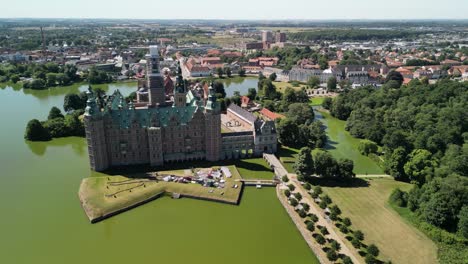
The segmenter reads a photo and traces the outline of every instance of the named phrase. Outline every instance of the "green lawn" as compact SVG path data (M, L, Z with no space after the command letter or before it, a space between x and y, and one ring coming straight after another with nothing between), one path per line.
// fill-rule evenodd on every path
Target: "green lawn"
M79 196L86 213L91 220L120 210L146 200L160 193L178 193L185 195L234 203L238 202L242 187L242 183L235 181L241 178L239 173L234 166L229 166L230 170L232 174L232 178L226 178L226 187L222 189L205 187L199 184L191 183L187 184L171 182L157 181L137 177L142 173L125 176L107 176L84 178L80 186ZM181 176L185 175L183 170L171 170L169 171L159 171L162 173L172 174ZM240 185L240 188L231 188L235 184Z
M437 263L437 246L427 237L421 232L409 224L396 212L391 207L388 203L388 198L393 189L397 187L405 191L411 188L411 184L396 181L392 179L382 178L365 180L356 178L350 186L334 187L323 187L324 191L332 198L333 202L339 206L343 213L342 216L351 218L352 224L352 230L361 229L365 236L365 244L375 243L380 248L382 260L390 260L394 263L422 263L426 264Z
M286 88L289 87L294 89L295 90L299 90L303 88L307 88L307 85L303 84L299 84L299 86L298 87L294 87L291 83L285 82L273 82L274 86L276 87L279 92L283 93Z
M236 166L242 178L249 179L263 179L272 180L274 176L273 172L269 166L263 158L254 158L250 159L235 160L231 163Z
M312 97L310 100L310 105L313 106L321 106L325 98L326 97Z

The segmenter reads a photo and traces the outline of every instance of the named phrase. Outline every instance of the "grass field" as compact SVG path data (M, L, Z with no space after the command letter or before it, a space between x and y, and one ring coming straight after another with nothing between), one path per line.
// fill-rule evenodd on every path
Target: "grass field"
M376 244L379 248L381 252L380 259L385 260L390 260L394 263L422 263L426 264L437 263L437 247L432 241L421 232L409 224L395 212L387 202L392 190L397 187L403 190L409 190L412 186L409 184L395 181L392 179L371 179L367 180L355 179L353 186L329 187L323 187L324 191L332 198L333 202L339 206L343 213L343 217L349 217L352 222L352 230L361 229L366 237L364 242L368 245L372 243Z

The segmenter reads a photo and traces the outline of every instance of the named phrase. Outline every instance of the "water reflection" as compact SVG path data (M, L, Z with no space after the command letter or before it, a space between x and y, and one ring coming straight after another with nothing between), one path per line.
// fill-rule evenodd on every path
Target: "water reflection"
M68 137L64 138L59 138L44 142L34 142L25 140L26 145L28 146L29 150L37 156L43 156L46 152L48 147L63 147L70 146L73 151L73 153L80 157L82 157L87 154L85 142L84 138L76 137Z

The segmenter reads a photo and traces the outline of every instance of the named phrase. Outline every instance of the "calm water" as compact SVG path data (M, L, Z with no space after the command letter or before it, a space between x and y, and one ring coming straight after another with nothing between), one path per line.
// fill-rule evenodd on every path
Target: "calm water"
M233 96L235 91L239 91L241 95L245 95L249 92L248 91L249 88L253 88L257 89L258 80L259 79L255 77L251 77L243 78L236 77L232 78L229 78L223 79L224 87L225 85L226 96L229 97Z
M77 194L81 179L90 176L85 141L81 138L65 138L43 143L29 143L24 141L23 136L25 125L32 118L45 119L51 106L62 107L64 95L69 92L85 91L87 85L59 88L43 91L25 91L8 87L0 89L0 121L2 125L0 132L0 164L1 168L0 207L2 214L0 218L0 263L172 263L176 264L187 263L280 263L318 263L277 199L274 190L267 188L260 190L249 188L245 190L240 207L187 199L174 200L163 198L94 225L90 224L80 206ZM118 88L124 95L134 91L134 84L114 84L104 88L111 92Z
M357 174L382 174L383 172L381 168L372 160L366 156L362 155L358 150L359 139L352 137L345 129L346 122L333 117L329 114L315 110L315 114L317 119L324 123L328 137L328 141L325 147L335 158L347 158L354 161L354 172Z

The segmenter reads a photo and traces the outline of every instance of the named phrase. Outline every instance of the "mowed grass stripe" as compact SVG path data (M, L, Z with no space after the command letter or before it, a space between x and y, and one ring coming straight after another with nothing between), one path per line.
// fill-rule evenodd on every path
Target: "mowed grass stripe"
M381 251L381 259L386 260L392 260L393 263L437 263L437 247L432 241L419 231L407 223L392 209L387 204L387 199L394 188L399 187L400 189L407 190L411 188L410 184L395 181L392 179L373 179L369 181L370 187L324 187L325 192L331 197L334 203L338 205L343 212L343 217L349 217L352 222L352 230L361 229L365 235L365 242L367 245L373 243L377 245Z

